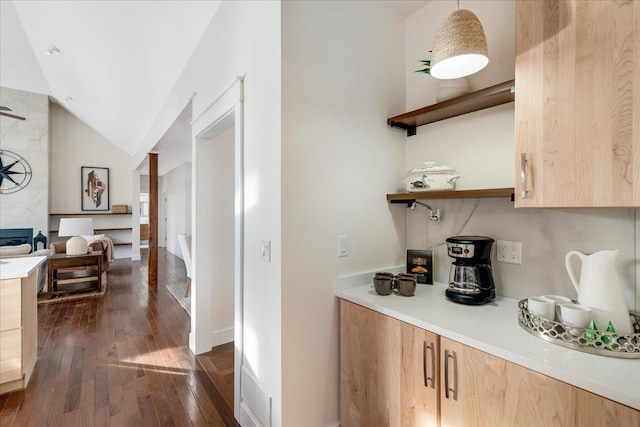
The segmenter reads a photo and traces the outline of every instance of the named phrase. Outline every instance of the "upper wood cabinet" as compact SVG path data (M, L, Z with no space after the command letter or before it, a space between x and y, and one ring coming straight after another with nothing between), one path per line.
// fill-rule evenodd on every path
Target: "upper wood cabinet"
M515 102L516 134L516 207L640 207L640 1L516 0L516 98Z

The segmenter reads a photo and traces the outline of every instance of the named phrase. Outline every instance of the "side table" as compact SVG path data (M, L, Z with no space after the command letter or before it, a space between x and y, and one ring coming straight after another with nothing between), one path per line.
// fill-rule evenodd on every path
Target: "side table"
M67 294L92 290L98 292L102 289L102 251L92 251L83 255L54 254L48 258L48 298L61 294Z

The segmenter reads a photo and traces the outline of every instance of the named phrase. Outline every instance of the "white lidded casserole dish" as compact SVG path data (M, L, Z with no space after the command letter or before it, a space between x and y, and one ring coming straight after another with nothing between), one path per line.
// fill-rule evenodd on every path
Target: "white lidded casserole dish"
M455 182L461 177L455 174L455 170L447 166L439 166L434 162L424 162L425 167L417 168L410 170L405 177L403 181L407 191L412 192L447 190L455 190Z

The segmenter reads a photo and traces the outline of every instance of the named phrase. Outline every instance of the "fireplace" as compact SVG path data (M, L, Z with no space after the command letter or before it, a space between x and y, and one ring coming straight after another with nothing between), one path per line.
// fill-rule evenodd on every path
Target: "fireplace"
M33 246L33 228L17 228L15 229L0 229L0 246L14 246L23 244L27 243Z

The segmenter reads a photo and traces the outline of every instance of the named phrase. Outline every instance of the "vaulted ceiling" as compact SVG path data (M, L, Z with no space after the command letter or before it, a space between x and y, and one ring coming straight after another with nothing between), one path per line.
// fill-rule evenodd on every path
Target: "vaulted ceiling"
M136 154L169 94L214 16L221 2L214 0L0 0L0 86L48 95L74 115L131 156ZM186 108L174 123L165 123L166 132L153 149L161 153L161 174L190 159L190 108ZM403 17L407 17L426 4L430 0L369 0L381 1ZM137 169L145 170L144 161Z
M173 1L169 0L119 1L13 1L1 0L0 9L0 86L49 95L70 112L130 155L135 153L197 45L219 6L220 1ZM59 50L46 54L55 47Z

